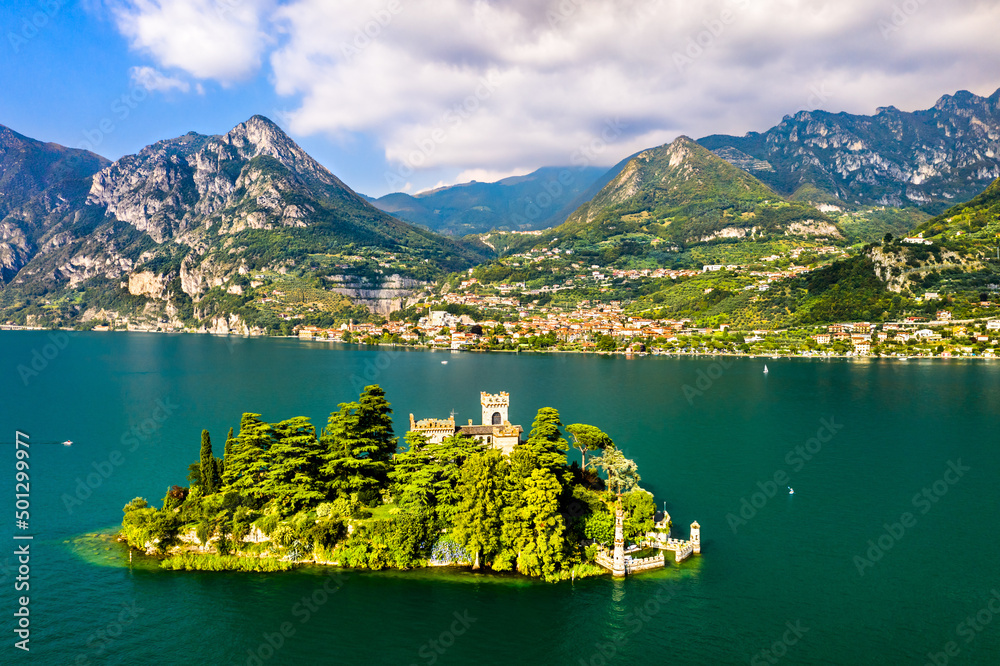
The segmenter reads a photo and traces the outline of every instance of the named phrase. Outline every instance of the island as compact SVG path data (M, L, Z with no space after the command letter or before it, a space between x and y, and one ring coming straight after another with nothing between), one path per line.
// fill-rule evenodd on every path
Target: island
M189 466L188 485L169 488L159 510L138 496L125 506L120 538L132 549L161 558L166 569L280 571L306 563L369 569L405 569L447 565L518 574L553 581L613 573L618 576L666 566L665 551L672 551L677 563L700 550L700 526L693 522L689 541L672 538L670 515L658 511L653 495L640 487L637 467L599 427L583 424L563 426L556 408L540 407L526 440L521 438L522 428L508 421L509 394L481 393L482 424L457 425L451 418L411 420L402 451L393 429L391 406L380 386L370 384L355 401L340 403L319 433L309 419L299 416L271 424L257 413L244 413L237 433L229 429L222 458L214 457L209 431L202 430L199 460ZM567 463L571 441L581 460Z

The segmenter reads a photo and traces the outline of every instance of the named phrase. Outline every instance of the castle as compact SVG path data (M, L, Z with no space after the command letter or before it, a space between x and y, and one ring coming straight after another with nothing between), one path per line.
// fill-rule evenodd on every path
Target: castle
M508 419L509 405L509 395L506 391L495 395L481 391L482 425L474 425L470 418L467 425L457 426L453 415L446 419L427 418L417 421L410 413L410 431L422 433L427 437L429 443L439 443L446 438L456 434L467 435L489 447L500 449L504 455L509 455L513 449L520 441L520 437L523 430L520 425L512 425Z

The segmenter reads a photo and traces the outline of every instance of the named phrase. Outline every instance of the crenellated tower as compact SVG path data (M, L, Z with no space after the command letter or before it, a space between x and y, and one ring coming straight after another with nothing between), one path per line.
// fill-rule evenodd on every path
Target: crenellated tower
M694 554L700 554L700 527L699 522L695 521L691 523L690 530L690 541L692 545Z
M485 392L481 392L482 420L482 425L503 425L509 423L509 395L506 391L498 394L490 394Z

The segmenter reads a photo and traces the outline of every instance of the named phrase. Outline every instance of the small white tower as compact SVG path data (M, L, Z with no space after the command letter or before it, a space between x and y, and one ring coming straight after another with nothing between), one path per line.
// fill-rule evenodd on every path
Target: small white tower
M692 544L694 553L700 554L700 527L699 522L695 521L691 523L690 530L690 540Z
M482 425L503 425L509 422L508 414L509 406L509 395L506 391L498 394L490 394L485 392L481 392L482 420Z
M614 543L613 556L612 561L613 565L612 570L613 577L624 577L627 573L627 569L625 561L623 528L624 516L624 511L621 499L621 495L618 495L615 508L615 520Z

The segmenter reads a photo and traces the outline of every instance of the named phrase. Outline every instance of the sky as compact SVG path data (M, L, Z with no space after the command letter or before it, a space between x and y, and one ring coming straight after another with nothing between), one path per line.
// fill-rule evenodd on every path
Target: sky
M635 152L679 137L764 131L796 111L819 109L867 114L889 104L906 111L929 108L943 95L965 90L986 96L1000 87L1000 3L990 0L493 0L5 0L0 7L0 124L33 138L91 150L114 160L154 142L186 133L222 134L254 114L266 115L354 190L373 196L527 173L543 166L610 166Z

